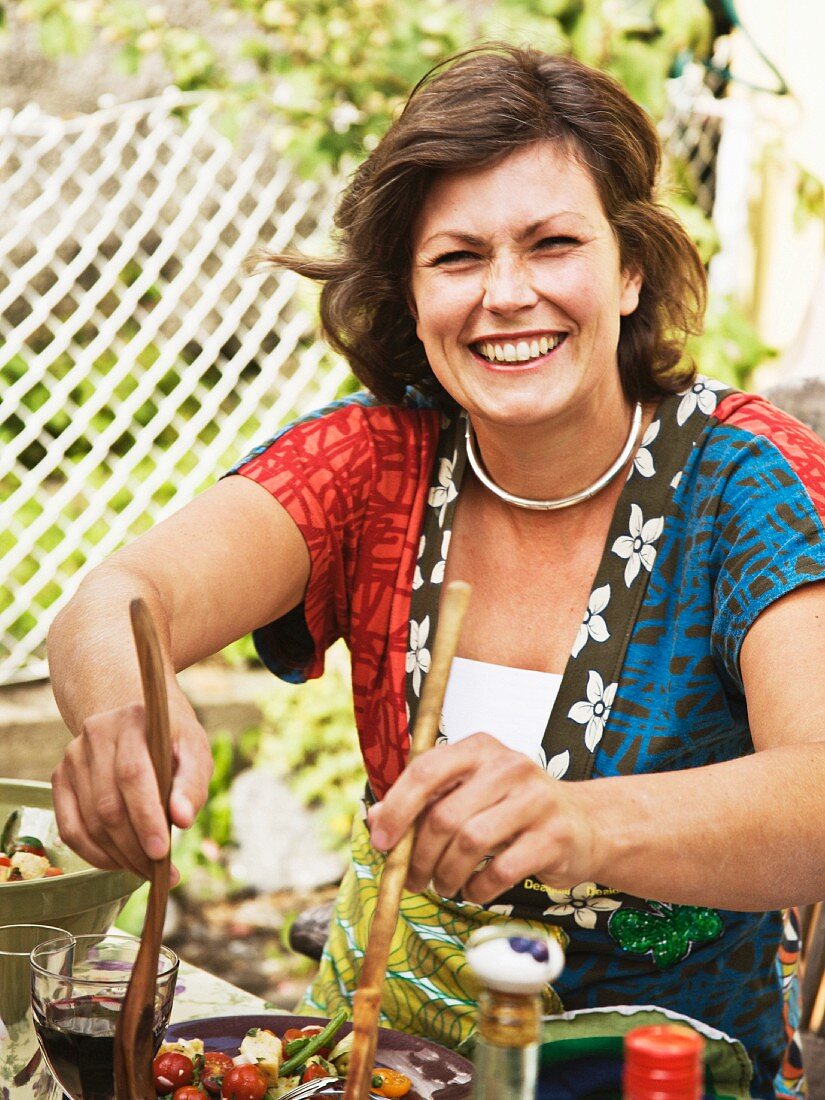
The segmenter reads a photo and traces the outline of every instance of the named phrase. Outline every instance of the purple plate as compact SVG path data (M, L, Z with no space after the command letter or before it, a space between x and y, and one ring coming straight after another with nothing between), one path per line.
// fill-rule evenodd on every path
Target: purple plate
M379 1028L376 1058L376 1064L401 1072L411 1079L412 1087L405 1100L468 1100L471 1091L472 1063L456 1053L433 1042L392 1030ZM285 1030L316 1024L325 1025L328 1020L316 1017L273 1014L263 1015L212 1017L180 1023L169 1027L165 1037L166 1041L199 1038L204 1042L204 1049L220 1051L233 1056L237 1054L242 1040L250 1028L268 1028L281 1038ZM351 1023L345 1023L338 1034L336 1042L351 1030Z

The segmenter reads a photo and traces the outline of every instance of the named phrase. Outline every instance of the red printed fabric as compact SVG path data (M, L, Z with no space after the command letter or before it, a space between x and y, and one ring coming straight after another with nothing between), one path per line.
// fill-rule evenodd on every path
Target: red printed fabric
M405 664L408 645L410 597L420 531L440 425L438 411L366 404L358 398L336 404L295 424L242 463L235 471L261 484L289 513L306 541L313 566L302 609L307 631L306 660L299 665L278 646L279 625L257 632L257 641L266 664L284 678L301 681L323 673L325 649L341 636L351 651L355 718L368 779L376 797L381 798L404 768L409 738L405 699Z
M825 522L825 454L821 438L806 426L786 414L758 394L736 392L726 397L719 403L714 415L718 421L750 432L754 435L770 440L787 461L805 487L820 518Z

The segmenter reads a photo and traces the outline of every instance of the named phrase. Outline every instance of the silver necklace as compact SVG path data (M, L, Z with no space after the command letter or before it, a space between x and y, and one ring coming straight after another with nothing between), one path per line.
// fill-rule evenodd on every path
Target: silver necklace
M612 465L591 485L567 497L547 500L537 500L518 496L510 493L494 482L484 468L480 457L476 454L474 434L469 416L467 416L465 435L467 456L472 470L485 487L506 503L529 510L548 511L569 507L596 495L618 474L629 458L637 441L642 417L642 406L639 401L635 407L629 434L622 451Z

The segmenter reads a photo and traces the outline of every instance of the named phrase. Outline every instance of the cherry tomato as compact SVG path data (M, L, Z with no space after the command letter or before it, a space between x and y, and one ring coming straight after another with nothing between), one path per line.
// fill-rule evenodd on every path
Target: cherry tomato
M4 854L0 853L0 866L11 866L11 861L9 857ZM302 1033L298 1032L297 1034L299 1035Z
M300 1083L302 1084L317 1078L327 1077L330 1075L328 1069L323 1066L316 1063L311 1063L306 1068L301 1076Z
M224 1077L222 1086L221 1095L225 1100L262 1100L267 1090L267 1077L259 1066L252 1064L233 1067Z
M43 877L55 877L63 875L64 871L60 868L56 867L50 867L45 870Z
M18 852L26 852L43 857L46 856L45 848L39 838L28 836L19 836L13 840L9 846L9 856Z
M181 1086L193 1084L194 1076L194 1066L192 1060L185 1054L173 1051L168 1051L157 1056L152 1063L153 1081L156 1092L160 1095L171 1092Z
M210 1051L204 1053L204 1061L201 1073L201 1085L213 1096L220 1096L222 1082L225 1075L234 1065L232 1058L223 1052Z
M410 1090L412 1083L410 1079L399 1072L384 1068L376 1067L373 1072L371 1089L379 1096L390 1098L396 1098L404 1096Z
M208 1093L198 1086L192 1085L185 1085L176 1089L171 1100L204 1100L208 1097Z
M293 1040L306 1038L306 1036L302 1030L297 1028L289 1028L284 1033L282 1037L282 1041L284 1044Z

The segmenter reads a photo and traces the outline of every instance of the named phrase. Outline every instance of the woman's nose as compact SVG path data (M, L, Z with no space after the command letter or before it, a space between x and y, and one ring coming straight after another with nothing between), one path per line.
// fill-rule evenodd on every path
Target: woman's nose
M527 266L514 258L499 259L489 265L485 282L483 301L484 308L492 312L503 313L517 311L535 305L538 299L530 278L530 273Z

